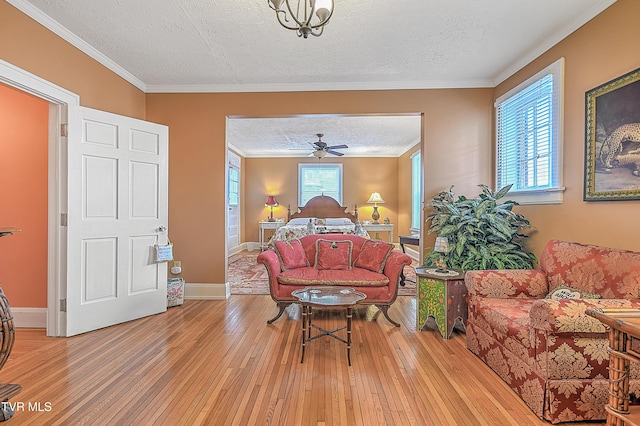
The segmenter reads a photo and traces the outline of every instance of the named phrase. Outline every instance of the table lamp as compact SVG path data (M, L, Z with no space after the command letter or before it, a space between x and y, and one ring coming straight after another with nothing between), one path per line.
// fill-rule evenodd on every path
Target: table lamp
M449 245L447 237L437 237L435 242L434 251L440 254L439 259L435 261L436 267L437 267L436 272L440 273L444 273L448 272L446 263L444 259L444 254L449 253Z
M273 195L269 195L267 201L264 205L270 207L270 215L268 219L269 222L274 222L275 220L273 217L273 207L278 206L279 204Z
M372 214L373 224L379 224L378 220L380 217L377 204L380 204L385 203L381 196L378 192L373 192L370 197L367 203L373 203L374 205L373 213Z

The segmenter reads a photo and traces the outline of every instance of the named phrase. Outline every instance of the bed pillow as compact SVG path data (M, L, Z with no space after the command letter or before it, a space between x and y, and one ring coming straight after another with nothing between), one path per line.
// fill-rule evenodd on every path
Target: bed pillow
M314 223L316 219L314 218L295 218L290 220L286 225L297 226L307 225L310 219L312 220L312 223Z
M363 244L361 251L354 263L354 266L375 272L382 273L386 264L386 262L394 247L392 244L391 244L376 240L366 240Z
M317 239L316 242L316 249L315 268L321 270L321 269L344 270L350 270L352 262L351 263L353 243L349 240L341 240L337 241L321 239Z
M346 218L326 218L325 221L327 226L338 226L353 225L353 223L350 219Z
M600 299L602 295L591 293L585 292L582 290L574 288L564 284L561 284L550 292L546 297L548 299L558 300L569 299Z
M282 271L310 266L303 247L299 239L295 239L288 241L276 241L274 244L276 253L278 257L280 265Z

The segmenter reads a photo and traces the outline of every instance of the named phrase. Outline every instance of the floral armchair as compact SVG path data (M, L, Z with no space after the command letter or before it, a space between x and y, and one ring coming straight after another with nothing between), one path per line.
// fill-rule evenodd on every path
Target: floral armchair
M469 314L467 326L467 347L497 373L524 401L536 415L554 423L569 421L601 420L606 418L605 406L608 400L608 334L604 326L597 320L585 314L586 308L615 307L640 308L640 253L604 248L551 239L544 249L540 259L540 270L512 270L468 271L464 279L469 293ZM630 389L636 396L640 396L640 369L632 367ZM551 296L564 293L557 301Z

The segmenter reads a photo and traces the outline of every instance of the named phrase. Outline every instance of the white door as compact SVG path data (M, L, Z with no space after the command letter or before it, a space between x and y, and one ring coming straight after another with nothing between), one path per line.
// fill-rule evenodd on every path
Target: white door
M240 240L240 231L239 227L240 219L239 213L240 207L240 158L232 152L228 151L228 168L227 172L228 190L228 248L229 254L233 254L239 250Z
M166 311L167 264L154 262L154 244L167 242L167 234L163 230L168 224L168 127L157 124L81 107L69 108L68 176L67 280L66 309L66 335L69 336Z

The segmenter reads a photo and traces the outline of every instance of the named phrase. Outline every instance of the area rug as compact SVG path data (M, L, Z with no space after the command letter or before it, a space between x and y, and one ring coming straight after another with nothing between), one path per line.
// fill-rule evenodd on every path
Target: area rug
M230 257L228 263L228 278L231 294L258 295L269 295L268 276L265 266L256 262L259 251L243 251ZM416 291L415 277L416 277L414 268L418 266L417 262L413 261L411 266L403 269L406 277L405 286L401 286L399 290L399 295L403 295L414 296Z

